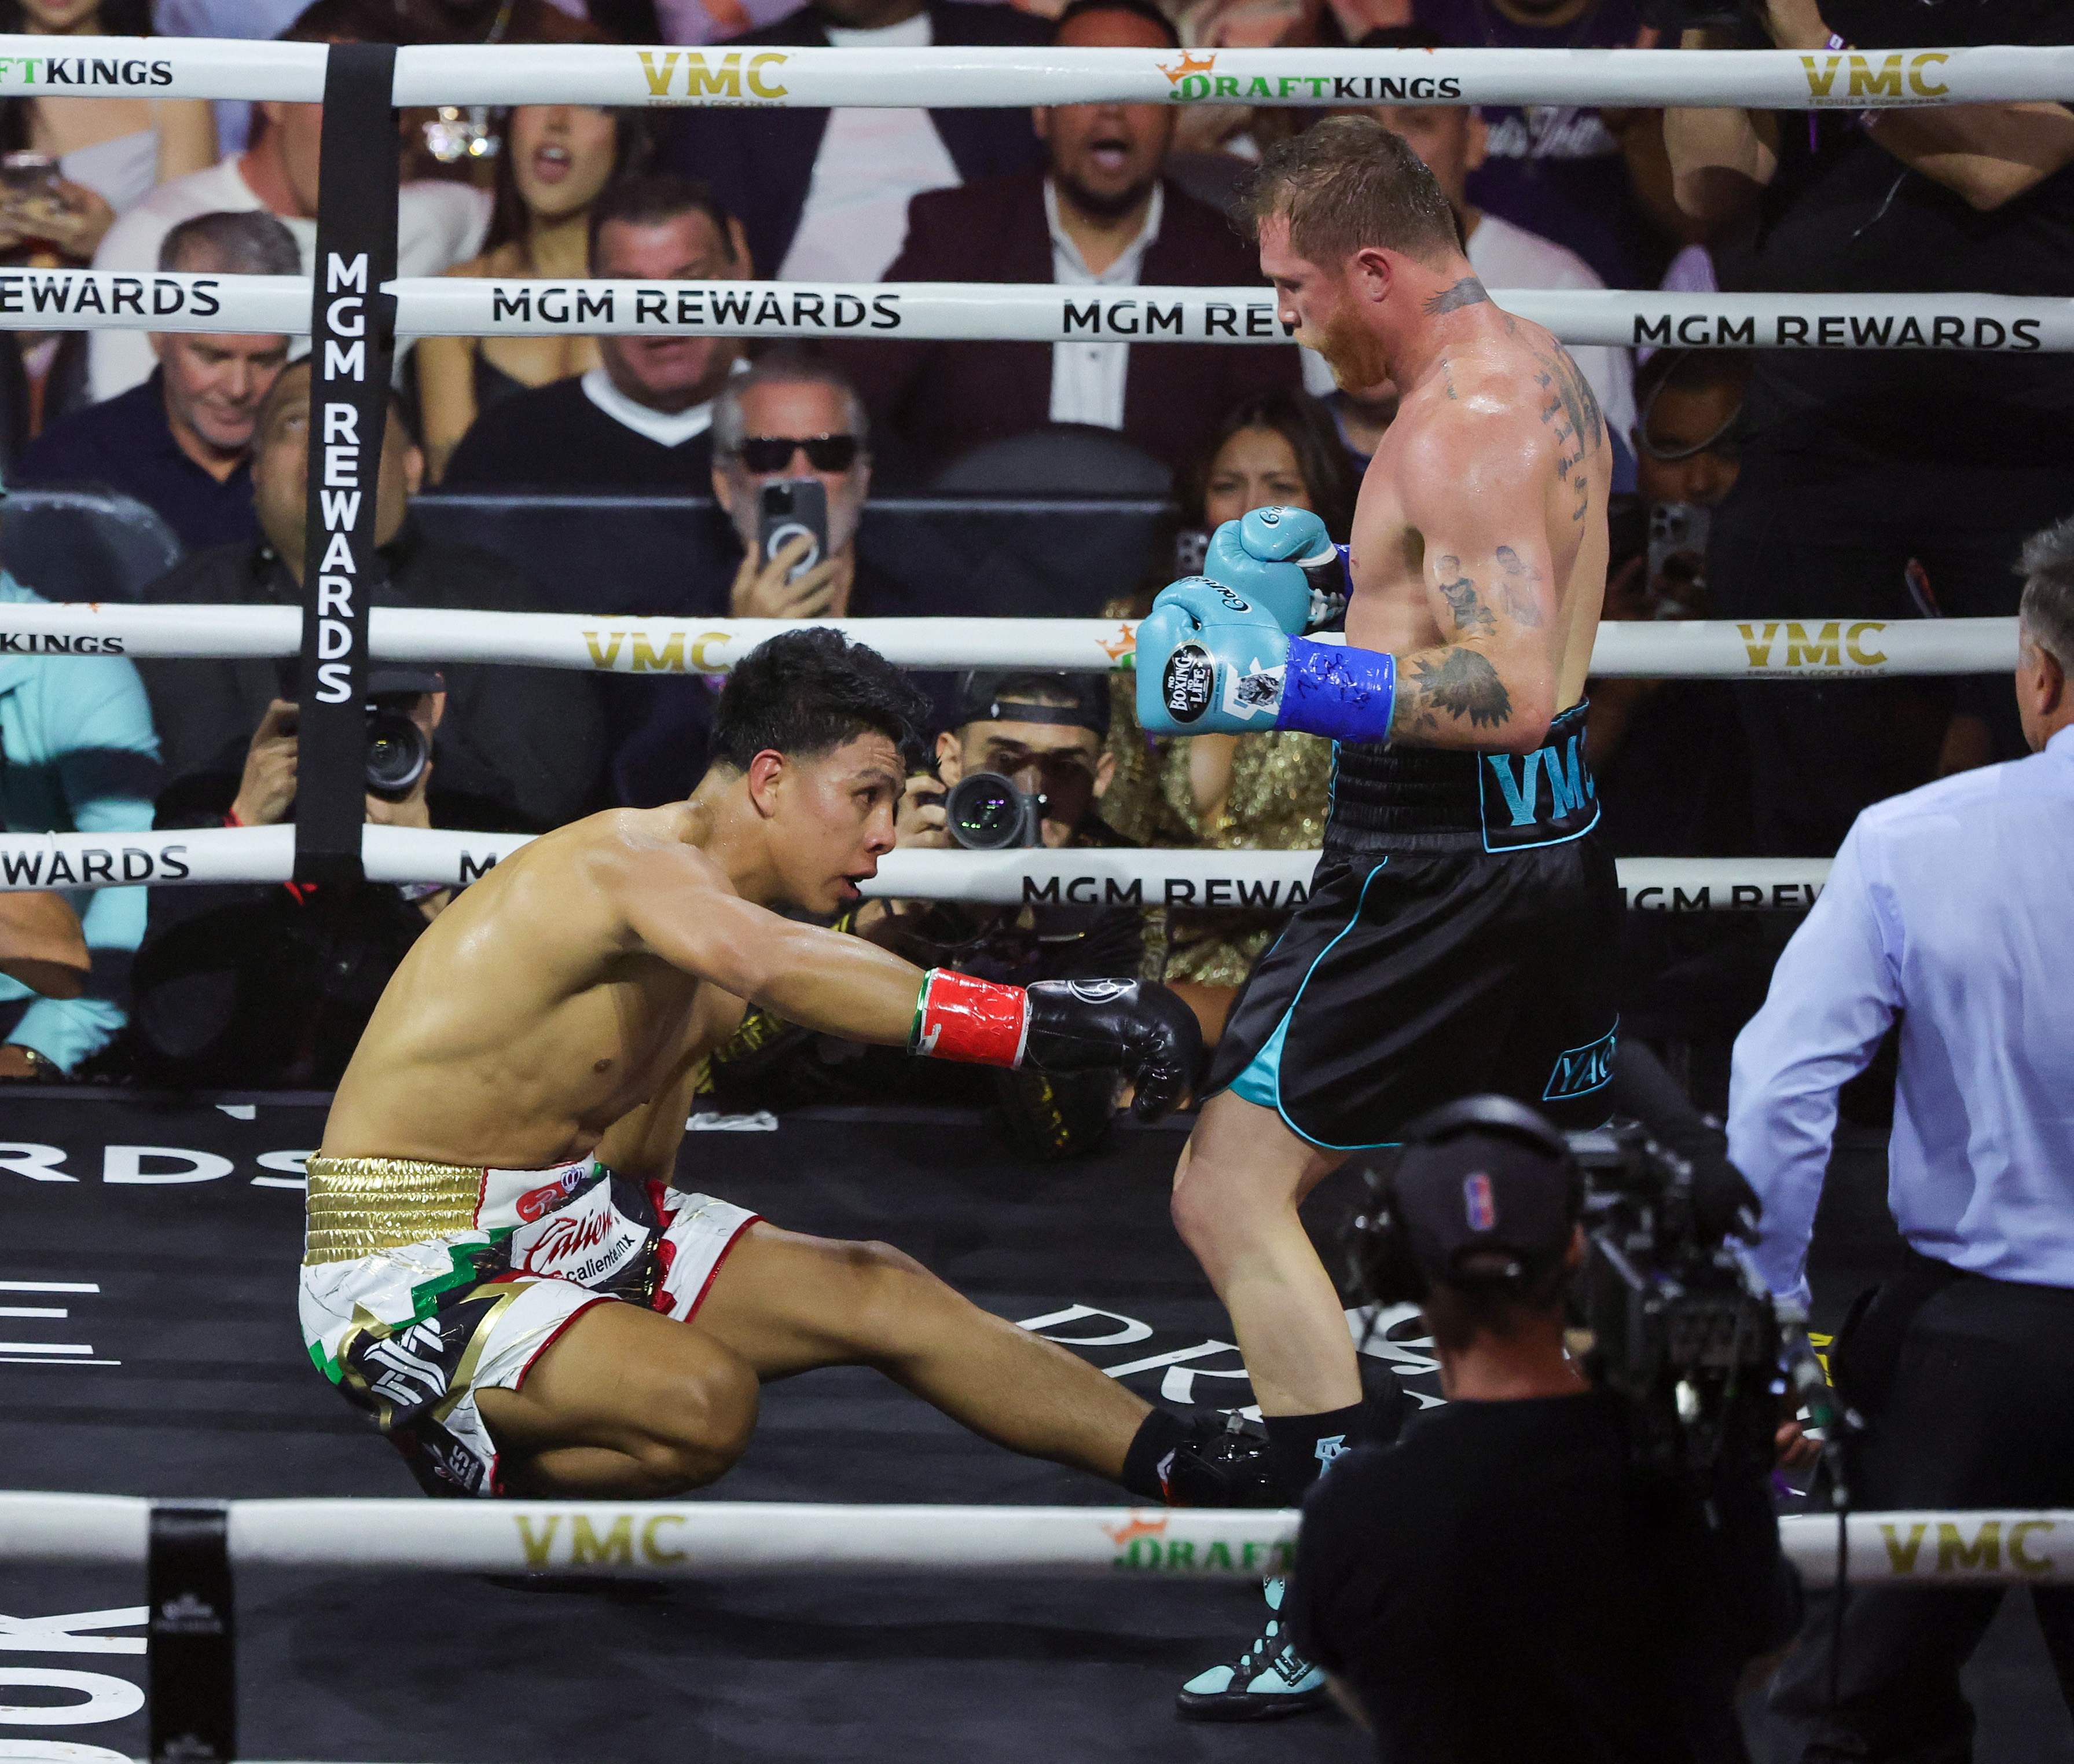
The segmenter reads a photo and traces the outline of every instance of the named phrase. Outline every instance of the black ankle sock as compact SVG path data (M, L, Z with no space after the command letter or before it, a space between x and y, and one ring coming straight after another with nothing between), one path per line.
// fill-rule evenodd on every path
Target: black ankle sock
M1331 1462L1363 1437L1364 1405L1358 1404L1334 1411L1307 1415L1262 1416L1267 1432L1270 1463L1283 1498L1291 1506L1300 1504L1304 1494Z
M1188 1427L1174 1412L1155 1407L1146 1417L1128 1448L1120 1480L1126 1491L1150 1502L1164 1502L1165 1494L1160 1467L1171 1454L1186 1441Z

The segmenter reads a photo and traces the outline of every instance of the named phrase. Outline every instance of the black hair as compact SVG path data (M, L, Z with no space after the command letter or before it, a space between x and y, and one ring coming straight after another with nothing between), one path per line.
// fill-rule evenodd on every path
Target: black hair
M515 155L510 149L508 116L505 125L506 149L498 155L495 165L491 222L481 250L485 254L507 243L525 240L531 218L517 183ZM614 162L593 206L605 200L615 187L645 171L653 144L646 113L630 109L601 107L614 125Z
M878 731L894 741L910 764L918 758L930 710L928 699L901 671L874 651L827 626L809 626L772 637L755 647L729 674L716 708L709 749L713 760L742 772L761 751L771 750L796 758L823 754L866 732Z
M1184 465L1177 485L1177 499L1185 520L1193 525L1203 525L1208 483L1219 453L1233 436L1250 428L1265 428L1279 434L1290 446L1312 506L1336 541L1349 536L1359 488L1359 478L1328 410L1308 393L1292 388L1276 388L1246 395L1227 411L1217 427Z
M1205 526L1207 487L1217 455L1233 436L1250 428L1266 428L1280 435L1291 446L1310 502L1335 540L1344 541L1349 535L1359 490L1359 477L1328 409L1316 399L1297 388L1277 388L1248 395L1229 409L1217 425L1184 463L1176 477L1174 506L1155 535L1150 569L1140 582L1134 602L1138 617L1149 613L1152 600L1175 574L1175 545L1180 531Z
M1453 47L1439 32L1425 25L1412 24L1374 27L1360 39L1356 47L1362 49L1395 48L1430 51Z
M1182 48L1181 38L1174 21L1149 0L1072 0L1053 21L1051 42L1056 44L1067 24L1080 16L1107 12L1120 12L1134 16L1160 30L1174 49Z
M411 11L398 0L312 0L274 40L308 43L334 42L404 44L427 41L427 34Z
M612 222L653 225L692 212L706 214L719 236L722 247L732 257L735 246L730 229L733 217L707 182L667 171L644 171L609 183L591 207L589 220L589 258L594 271L602 227Z
M1465 1350L1480 1333L1510 1341L1535 1324L1562 1313L1567 1303L1572 1272L1562 1256L1531 1268L1518 1279L1476 1279L1483 1255L1464 1258L1461 1281L1432 1282L1419 1303L1435 1343L1453 1352Z

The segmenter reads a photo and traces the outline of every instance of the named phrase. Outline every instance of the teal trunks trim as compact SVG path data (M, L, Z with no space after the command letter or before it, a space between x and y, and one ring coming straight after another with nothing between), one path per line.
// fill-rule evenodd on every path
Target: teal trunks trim
M1279 1111L1279 1071L1282 1051L1293 1007L1293 1004L1256 1055L1228 1088L1232 1093L1255 1105Z

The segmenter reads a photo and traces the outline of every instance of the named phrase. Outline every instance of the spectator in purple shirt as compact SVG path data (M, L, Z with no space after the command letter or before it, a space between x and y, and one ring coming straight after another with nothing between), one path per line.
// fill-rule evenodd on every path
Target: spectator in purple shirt
M1566 246L1585 261L1609 288L1656 287L1683 230L1673 200L1659 111L1552 105L1480 107L1489 135L1485 163L1469 177L1468 199L1482 210ZM1409 0L1409 21L1433 31L1445 43L1470 47L1558 49L1634 48L1653 43L1654 32L1645 34L1638 0Z

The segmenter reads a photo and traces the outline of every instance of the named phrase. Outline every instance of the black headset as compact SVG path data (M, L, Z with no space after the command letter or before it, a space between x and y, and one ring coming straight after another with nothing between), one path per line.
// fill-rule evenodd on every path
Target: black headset
M1371 1167L1364 1173L1369 1192L1369 1207L1349 1225L1346 1236L1349 1284L1357 1299L1380 1306L1422 1303L1429 1284L1413 1250L1408 1231L1398 1215L1393 1179ZM1583 1175L1563 1134L1535 1109L1510 1097L1487 1094L1466 1097L1436 1108L1416 1118L1405 1129L1404 1147L1439 1146L1470 1134L1494 1134L1516 1140L1556 1162L1565 1177L1568 1210L1574 1217L1582 1208Z

